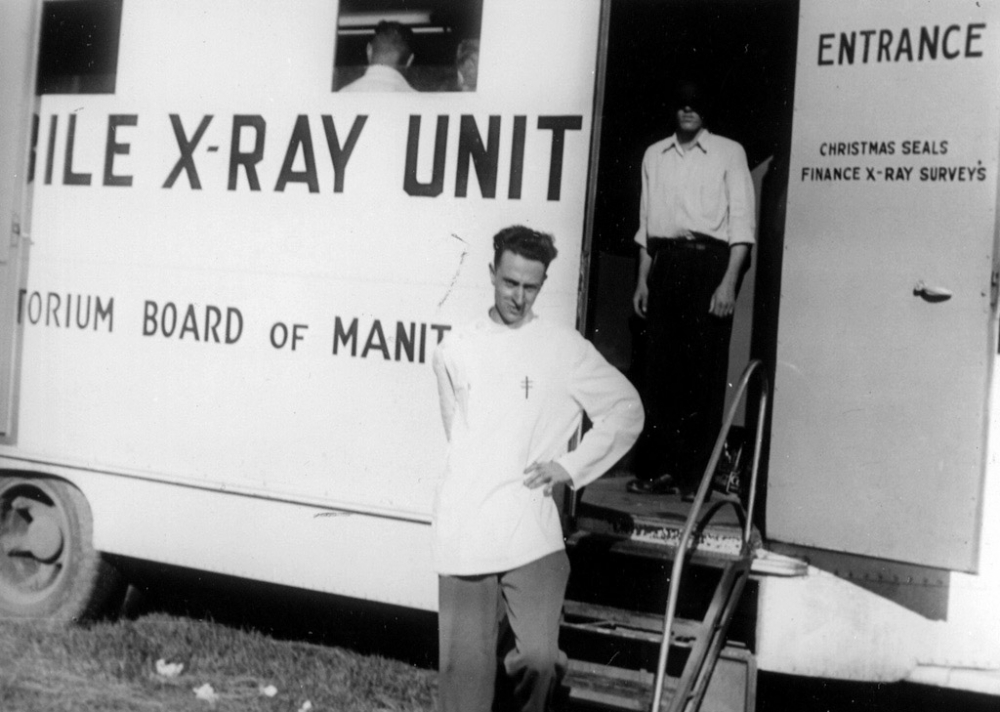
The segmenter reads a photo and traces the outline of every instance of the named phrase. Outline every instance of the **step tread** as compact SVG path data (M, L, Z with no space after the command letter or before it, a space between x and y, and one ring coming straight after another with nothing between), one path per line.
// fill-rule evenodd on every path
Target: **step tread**
M564 617L576 618L585 620L564 620L563 625L574 629L655 643L659 643L662 635L663 616L626 610L619 608L577 601L567 600L564 604ZM685 618L675 618L671 630L671 642L676 645L690 645L693 640L710 629L704 622Z
M571 548L585 544L600 544L603 550L609 553L664 560L672 560L676 557L677 547L669 543L631 537L627 534L618 534L601 531L594 531L578 525L578 529L566 537L566 545ZM691 553L689 564L714 568L722 568L735 561L739 561L745 558L752 560L752 555L733 554L728 552L696 548Z
M563 680L563 685L568 688L570 700L602 705L618 710L647 710L651 702L654 677L652 672L632 670L578 660L570 660L568 672ZM664 680L664 699L669 699L677 685L677 679L668 677Z

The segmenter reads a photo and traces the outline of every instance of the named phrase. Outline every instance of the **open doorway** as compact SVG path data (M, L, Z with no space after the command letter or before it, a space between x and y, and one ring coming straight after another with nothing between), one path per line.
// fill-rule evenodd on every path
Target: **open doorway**
M610 11L601 121L587 310L586 333L605 356L640 385L644 324L632 311L637 252L633 239L637 228L643 151L651 144L675 131L668 104L675 82L683 76L697 75L710 83L717 103L708 128L743 145L755 180L758 204L758 239L737 305L730 360L730 382L735 382L751 355L767 359L774 342L785 178L790 140L798 10L798 2L712 0L612 0Z

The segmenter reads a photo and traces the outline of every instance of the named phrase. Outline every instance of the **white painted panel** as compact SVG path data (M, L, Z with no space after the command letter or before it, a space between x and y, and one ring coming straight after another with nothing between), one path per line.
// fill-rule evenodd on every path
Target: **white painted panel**
M21 315L25 355L21 384L23 415L17 447L5 451L18 457L310 503L342 504L427 521L445 446L429 357L444 330L487 309L493 297L488 277L492 235L507 224L525 223L554 234L560 251L536 307L544 317L572 325L576 318L600 3L485 0L481 42L482 67L477 92L386 95L331 93L337 3L315 0L268 3L130 0L124 3L115 95L45 95L40 112L39 166L53 160L52 178L36 180L34 250ZM484 197L475 168L470 168L467 197L456 196L461 117L470 117L485 145L491 116L500 120L496 196ZM420 117L417 179L430 180L437 117L448 117L444 186L437 198L411 195L404 190L411 117ZM234 131L244 118L262 128L262 157L252 165L260 189L253 189L245 165L230 183ZM355 123L362 127L337 192L324 121L333 123L342 147ZM523 182L519 197L510 197L510 181L519 116L524 120ZM146 544L124 544L125 529L105 529L107 546L141 556ZM304 180L282 182L282 165L292 149L285 177L305 176L310 141L318 192ZM250 151L258 134L246 127L236 149ZM397 340L412 330L415 340L411 357ZM194 144L190 161L177 168L184 143ZM337 321L344 332L356 324L356 335L336 341ZM549 192L553 168L560 171L558 196ZM66 184L66 162L79 177L80 184ZM562 157L553 149L556 135L562 139ZM510 36L523 38L511 53ZM565 131L545 126L568 121Z
M987 383L994 343L990 289L995 232L999 117L996 78L1000 69L1000 10L994 3L828 3L807 1L801 3L791 164L781 296L767 512L768 536L782 541L961 570L975 569L985 451ZM951 299L930 303L914 293L918 282L951 290ZM939 33L935 59L919 37ZM846 46L855 38L853 59Z
M430 566L430 524L335 510L318 506L276 501L265 496L216 492L125 477L65 470L57 473L69 476L86 496L94 513L94 545L102 551L288 586L435 611L437 606L437 578Z

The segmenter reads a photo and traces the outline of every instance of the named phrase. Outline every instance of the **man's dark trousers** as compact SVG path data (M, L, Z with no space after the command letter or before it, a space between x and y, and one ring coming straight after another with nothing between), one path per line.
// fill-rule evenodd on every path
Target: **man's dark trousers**
M493 708L500 622L505 616L513 639L513 648L505 652L502 666L512 688L503 690L513 698L505 701L522 712L544 712L548 709L561 675L566 669L566 655L559 650L558 643L561 613L570 571L569 561L565 551L559 550L511 571L477 576L439 576L439 644L440 660L438 710L442 712L488 712Z
M646 368L643 388L646 423L637 451L638 477L649 480L669 473L683 492L696 489L710 456L722 422L728 374L728 356L733 317L716 317L709 312L712 297L728 267L730 247L721 241L706 237L693 240L650 239L648 247L652 260L648 279Z

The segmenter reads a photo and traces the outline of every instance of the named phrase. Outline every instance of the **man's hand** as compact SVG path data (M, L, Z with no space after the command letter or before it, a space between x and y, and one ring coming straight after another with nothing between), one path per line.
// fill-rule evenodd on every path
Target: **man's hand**
M639 248L639 260L636 287L633 299L634 312L644 320L647 316L648 301L649 295L648 278L652 263L652 258L647 250L644 246Z
M735 308L737 283L740 275L743 270L743 266L750 253L750 245L745 243L738 243L730 246L730 254L726 271L719 285L712 296L709 307L709 312L716 317L726 317L733 315Z
M543 486L545 496L551 495L554 485L561 482L569 482L571 477L564 467L554 461L547 461L533 464L524 470L527 476L524 481L524 485L530 489L536 489Z
M736 298L735 286L728 280L723 280L712 295L709 309L710 313L717 317L726 317L730 316L734 313Z
M637 284L633 299L633 303L635 312L638 316L644 319L646 318L649 290L645 280L640 280Z

